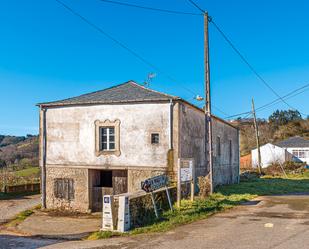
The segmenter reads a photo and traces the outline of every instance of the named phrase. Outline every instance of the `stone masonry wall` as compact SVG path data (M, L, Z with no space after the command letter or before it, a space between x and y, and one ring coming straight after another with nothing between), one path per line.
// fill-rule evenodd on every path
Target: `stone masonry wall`
M57 209L70 210L82 212L89 212L89 203L88 180L88 169L80 169L64 167L47 167L46 175L47 179L46 178L47 209ZM55 193L55 178L64 178L73 179L74 183L74 199L68 200L61 198L56 198Z
M213 126L212 125L213 131L213 172L214 186L227 184L231 184L238 183L239 179L239 166L240 162L239 153L239 137L238 130L229 125L224 123L216 118L212 118ZM218 136L220 139L220 153L218 153ZM230 155L230 148L232 153ZM231 142L231 149L230 147L230 141Z
M139 191L141 190L141 182L147 179L158 175L165 174L166 174L166 170L153 170L155 169L150 170L144 169L146 170L128 170L128 191L129 193Z
M132 228L144 226L150 223L155 218L154 209L151 198L150 194L144 193L144 192L139 195L133 196L135 195L129 197L131 229ZM169 206L167 197L165 189L153 193L156 201L156 205L160 215L163 210L169 210ZM176 187L169 188L169 190L173 204L176 200L176 193L177 195Z

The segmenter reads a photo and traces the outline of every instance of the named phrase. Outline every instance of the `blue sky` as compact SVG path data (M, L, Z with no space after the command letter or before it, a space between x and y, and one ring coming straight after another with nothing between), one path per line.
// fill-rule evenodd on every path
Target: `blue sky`
M157 77L152 81L151 88L180 96L190 101L195 97L187 88L198 94L203 95L204 76L203 55L203 18L198 16L173 15L113 5L96 0L61 0L80 13L178 81L173 82L163 74L154 70L140 61L73 15L53 0L3 0L0 4L0 28L1 32L0 49L0 134L22 135L38 133L38 110L35 103L60 99L105 88L132 79L142 83L149 72L157 72ZM246 0L219 0L213 1L195 0L208 12L255 68L279 94L283 95L309 82L309 48L308 19L309 2L305 0L286 1ZM251 98L254 97L257 107L269 102L276 98L255 76L228 45L210 24L210 38L212 101L215 106L230 115L250 110ZM118 0L137 4L199 13L187 0ZM308 90L294 98L287 100L290 104L304 113L309 113ZM258 113L258 117L267 117L275 109L288 109L282 102L272 108ZM214 113L221 117L226 116L214 108Z

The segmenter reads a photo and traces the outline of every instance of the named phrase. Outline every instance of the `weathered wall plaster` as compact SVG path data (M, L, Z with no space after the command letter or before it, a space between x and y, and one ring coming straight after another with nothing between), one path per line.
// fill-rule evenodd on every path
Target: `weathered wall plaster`
M129 166L167 167L167 152L169 148L169 103L158 103L156 104L142 104L106 105L71 107L67 107L48 109L46 114L47 124L47 165L67 165L72 166L76 165L91 166L101 166L102 168L112 166L131 167ZM95 151L95 121L99 120L103 121L108 119L109 121L120 120L120 156L108 155L96 156ZM151 135L152 131L160 134L160 144L151 145Z

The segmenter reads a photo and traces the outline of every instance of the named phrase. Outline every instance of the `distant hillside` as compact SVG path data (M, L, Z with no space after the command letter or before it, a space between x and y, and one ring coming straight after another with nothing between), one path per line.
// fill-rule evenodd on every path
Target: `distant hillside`
M271 142L273 143L295 136L300 136L305 138L309 140L309 119L304 119L298 118L290 120L288 119L283 121L279 119L274 121L270 119L268 121L264 120L259 120L258 123L259 127L260 141L261 145ZM256 148L256 141L253 120L249 120L247 119L243 121L240 119L233 122L234 125L240 128L241 133L240 140L240 150L242 156L248 154L252 149Z
M26 168L30 166L38 166L38 159L39 149L38 136L28 135L26 137L22 136L16 137L18 136L10 136L0 135L0 163L4 161L8 165L14 165L19 168Z

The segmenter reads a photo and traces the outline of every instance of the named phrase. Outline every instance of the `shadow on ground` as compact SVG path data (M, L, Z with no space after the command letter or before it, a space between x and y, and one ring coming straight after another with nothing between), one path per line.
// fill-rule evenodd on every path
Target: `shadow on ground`
M47 239L43 239L36 237L17 236L4 234L5 235L0 235L0 249L33 249L49 245L51 245L63 242L63 240Z

